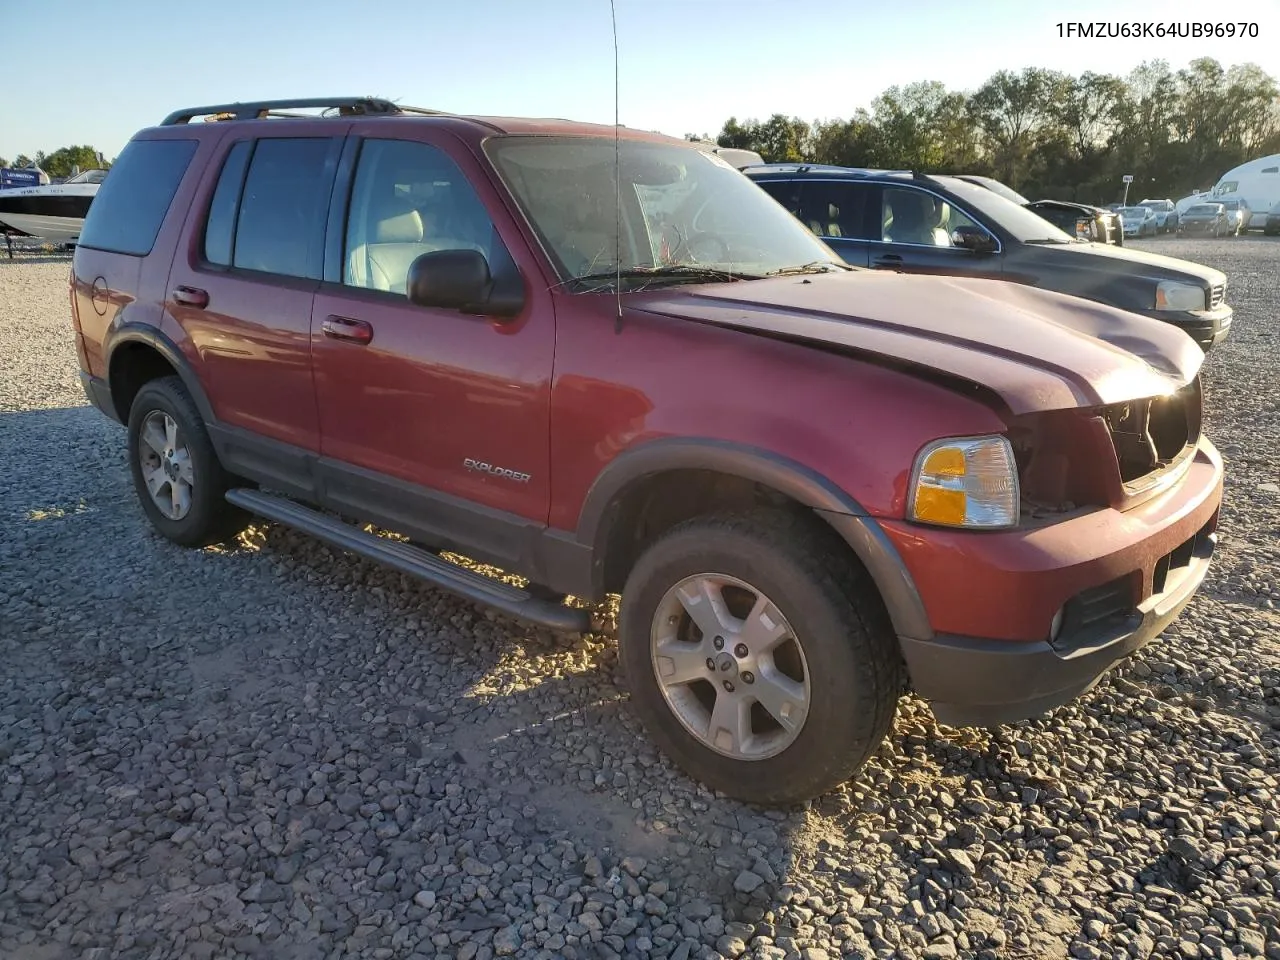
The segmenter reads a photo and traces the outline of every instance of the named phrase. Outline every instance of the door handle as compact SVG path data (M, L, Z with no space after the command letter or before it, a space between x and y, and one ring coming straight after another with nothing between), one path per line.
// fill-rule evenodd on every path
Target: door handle
M203 309L207 307L209 302L209 295L204 289L180 285L173 290L171 295L174 301L180 305Z
M362 320L331 315L323 321L322 328L324 335L331 338L345 340L362 344L369 344L373 338L373 327L367 322Z
M875 258L873 262L873 266L899 266L903 264L903 260L902 256L894 254L887 254Z

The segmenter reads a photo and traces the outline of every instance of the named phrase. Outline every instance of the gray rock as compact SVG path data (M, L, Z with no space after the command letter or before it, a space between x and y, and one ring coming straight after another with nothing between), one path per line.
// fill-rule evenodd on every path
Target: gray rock
M517 928L513 926L507 926L498 931L493 938L494 953L499 956L513 955L520 949L521 941Z
M757 874L749 870L742 870L735 879L733 885L735 890L742 893L751 893L764 883L764 879Z

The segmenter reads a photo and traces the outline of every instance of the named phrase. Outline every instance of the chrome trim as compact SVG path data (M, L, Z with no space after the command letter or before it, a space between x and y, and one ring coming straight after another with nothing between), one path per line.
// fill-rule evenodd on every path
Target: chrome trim
M1187 444L1174 460L1164 468L1153 472L1135 481L1123 482L1125 497L1123 509L1127 510L1137 506L1165 492L1180 482L1189 470L1199 443L1198 437L1196 442Z

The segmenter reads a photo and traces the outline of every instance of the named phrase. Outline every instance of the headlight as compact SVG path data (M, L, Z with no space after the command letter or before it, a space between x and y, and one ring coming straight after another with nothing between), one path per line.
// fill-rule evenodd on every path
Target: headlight
M1205 310L1207 305L1206 291L1201 286L1171 281L1163 281L1158 284L1155 301L1155 309L1160 310L1195 311Z
M908 517L918 522L946 526L985 529L1002 529L1016 526L1019 519L1019 487L1013 451L1007 439L1001 436L943 439L928 444L917 456L911 479Z

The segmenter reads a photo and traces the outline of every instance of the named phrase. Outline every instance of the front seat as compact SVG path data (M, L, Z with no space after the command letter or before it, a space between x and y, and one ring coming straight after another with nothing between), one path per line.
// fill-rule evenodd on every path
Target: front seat
M925 205L933 206L928 196L911 191L895 191L888 205L890 210L891 220L883 239L892 242L904 243L935 246L935 236L932 210L926 212Z
M808 224L811 231L818 236L840 238L843 234L838 221L840 213L839 208L833 204L827 205L825 222L815 215L811 215Z
M423 221L418 211L406 203L396 200L383 200L370 214L366 222L366 235L363 242L353 245L348 260L348 282L357 286L403 294L407 293L407 276L410 265L420 255L429 249L424 243Z

